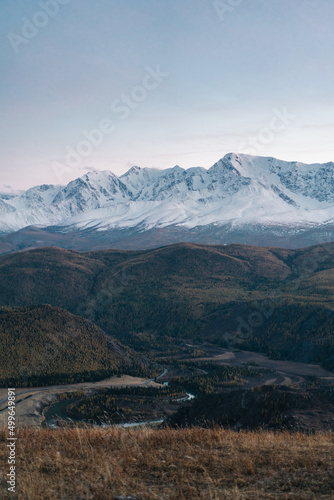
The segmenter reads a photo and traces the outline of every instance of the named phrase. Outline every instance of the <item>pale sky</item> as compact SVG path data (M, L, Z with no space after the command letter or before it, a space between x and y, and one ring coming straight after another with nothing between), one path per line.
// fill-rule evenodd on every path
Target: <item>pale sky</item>
M309 163L334 161L334 100L333 96L334 68L334 0L16 0L0 0L1 64L0 99L1 121L1 167L0 190L21 189L44 183L64 184L91 169L110 170L119 176L133 166L167 168L177 164L184 168L199 166L208 168L228 152L250 153Z

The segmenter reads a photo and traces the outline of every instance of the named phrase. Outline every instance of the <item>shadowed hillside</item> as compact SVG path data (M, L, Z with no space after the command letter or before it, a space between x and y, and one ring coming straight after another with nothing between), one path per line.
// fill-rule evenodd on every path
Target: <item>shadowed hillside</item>
M334 394L332 386L321 385L317 386L308 383L299 388L269 385L265 385L250 389L232 389L221 394L208 394L196 399L191 405L182 408L169 420L169 424L177 427L200 426L212 426L217 425L235 430L246 429L270 429L308 432L313 431L334 431Z
M150 365L130 350L108 336L95 325L82 318L73 315L63 310L49 306L30 306L32 307L16 308L6 307L0 308L0 386L19 386L46 385L97 380L125 372L129 374L140 375L153 373Z
M91 320L104 330L132 347L146 351L153 348L166 349L182 339L214 342L227 347L237 346L268 353L277 358L290 358L303 361L324 362L328 369L334 365L331 355L334 347L333 313L334 309L334 244L323 245L300 250L289 250L241 245L211 246L188 244L179 244L157 249L137 252L113 250L83 253L52 248L38 249L0 257L0 305L23 306L45 303L60 307Z

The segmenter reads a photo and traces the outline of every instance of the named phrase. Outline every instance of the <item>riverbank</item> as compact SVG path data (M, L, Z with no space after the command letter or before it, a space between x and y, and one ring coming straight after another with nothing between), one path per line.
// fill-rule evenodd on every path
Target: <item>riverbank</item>
M196 399L194 395L186 392L184 396L177 398L172 398L167 394L159 396L158 393L151 403L151 412L146 413L147 419L141 414L142 418L136 416L135 411L131 411L132 415L132 419L127 421L126 416L122 416L121 412L117 410L117 421L113 420L110 414L105 414L96 419L79 418L68 408L72 405L81 401L87 402L87 398L83 398L82 394L72 398L58 400L50 404L43 412L44 419L42 422L42 427L48 427L53 429L68 423L72 425L78 425L82 424L92 426L100 426L104 428L116 426L125 428L130 427L135 428L147 425L159 425L166 421L166 417L176 412L180 404ZM145 399L145 393L141 393L139 401L133 395L132 407L136 408L137 405L143 406ZM118 388L119 394L115 394L119 401L122 397L122 389ZM148 387L143 389L148 392ZM160 411L156 412L158 406ZM103 414L102 409L99 413Z
M57 395L66 392L74 392L80 390L88 391L93 390L112 387L130 387L132 386L161 387L161 384L157 383L152 379L148 379L124 375L120 377L115 376L108 379L90 383L90 382L85 383L51 386L47 386L32 388L16 388L16 415L17 419L16 426L40 426L44 418L43 413L43 409L57 401ZM0 389L0 426L5 426L7 419L7 389Z

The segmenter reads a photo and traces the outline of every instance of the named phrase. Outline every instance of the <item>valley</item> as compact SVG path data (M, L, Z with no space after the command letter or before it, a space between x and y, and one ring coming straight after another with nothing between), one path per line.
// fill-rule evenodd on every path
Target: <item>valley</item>
M222 349L209 345L188 346L187 351L171 356L157 357L156 361L165 367L157 377L149 379L121 375L92 383L84 383L16 389L16 400L17 422L19 426L63 425L66 421L79 423L101 425L107 421L111 425L116 425L121 422L133 425L141 421L173 421L173 417L181 409L189 408L193 402L184 396L188 391L198 397L215 397L229 393L233 390L242 388L243 392L271 386L275 392L280 387L291 388L296 394L308 387L324 388L334 390L334 373L325 370L318 365L297 362L272 360L261 354L247 351ZM323 405L314 412L312 408L308 412L309 425L315 429L322 430L334 429L334 415L329 415L332 411ZM85 405L94 398L98 400L96 416L91 420L82 412L81 416L65 409L69 406L80 403ZM4 425L6 416L6 389L0 389L0 424ZM125 406L112 413L112 407L103 408L103 399L116 398L117 405L122 405L122 398L126 400ZM222 368L222 377L212 379L210 373L216 373L214 366ZM320 422L329 417L328 426ZM51 409L61 407L61 414ZM45 422L45 414L49 415Z
M182 243L145 251L110 250L82 253L52 247L0 256L0 379L2 387L19 387L17 407L19 425L42 425L45 417L56 427L75 421L79 425L133 425L139 422L159 422L163 425L220 425L235 429L284 429L310 431L333 429L334 347L334 304L333 300L334 252L333 243L297 250L241 245L198 245ZM6 402L4 394L0 399L0 419L5 419Z
M169 498L204 498L240 495L230 477L234 473L242 493L250 498L307 498L331 498L332 435L334 428L334 286L334 245L328 244L298 250L244 245L200 245L181 243L143 251L107 250L82 253L55 248L42 248L0 256L0 441L6 441L7 387L16 387L16 425L19 440L20 492L23 498L31 496L30 476L34 475L34 498L58 498L60 489L71 499L88 487L103 498L106 487L135 498L156 498L163 490ZM281 478L277 473L277 464L287 469ZM306 468L309 479L306 492L303 480ZM31 463L31 455L37 458L37 466ZM229 471L221 475L221 463ZM95 473L101 478L102 484L95 482ZM182 472L182 479L178 474L175 463Z

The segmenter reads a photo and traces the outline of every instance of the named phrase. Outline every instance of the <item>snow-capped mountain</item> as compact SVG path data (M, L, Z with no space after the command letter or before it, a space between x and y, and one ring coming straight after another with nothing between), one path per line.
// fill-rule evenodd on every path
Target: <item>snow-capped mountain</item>
M276 230L286 234L327 227L334 223L334 163L306 165L302 163L281 161L277 159L230 153L220 160L208 170L198 167L185 170L178 166L164 170L133 167L125 174L119 177L108 171L96 171L88 173L64 186L43 185L32 188L19 195L0 195L0 231L5 235L29 226L44 228L52 227L55 233L58 227L62 234L73 231L115 232L122 231L141 233L156 229L168 231L172 230L184 235L188 232L205 233L208 240L209 228L214 233L224 228L223 234L241 231L245 236L247 228L261 228L261 232ZM222 236L219 241L226 242Z

